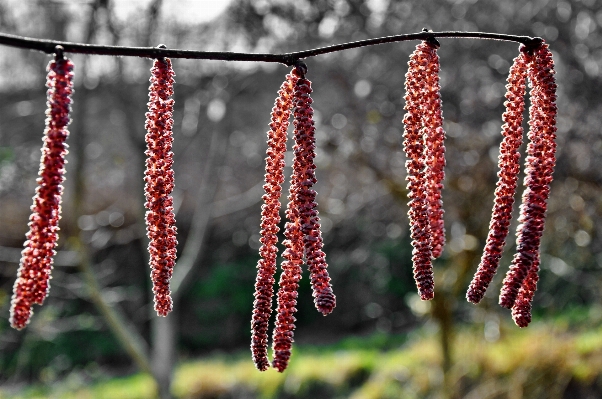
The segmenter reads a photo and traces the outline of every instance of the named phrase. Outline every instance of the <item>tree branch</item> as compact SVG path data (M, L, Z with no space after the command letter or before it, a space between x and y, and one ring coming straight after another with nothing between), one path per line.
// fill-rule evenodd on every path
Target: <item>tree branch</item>
M226 140L220 140L220 136L216 128L211 136L208 155L203 172L202 181L197 197L197 201L192 219L191 229L188 236L181 255L178 259L171 282L172 296L176 302L181 296L187 283L190 283L188 277L192 272L205 241L205 236L213 211L213 199L217 186L218 180L215 174L216 164L219 158L223 158L226 145Z
M101 314L112 332L130 357L141 370L153 376L151 364L147 354L149 349L145 346L145 342L123 315L121 315L116 307L111 307L102 295L102 291L95 277L91 267L89 257L85 248L81 248L81 260L79 266L80 270L83 275L90 298Z
M544 40L536 37L477 32L442 31L444 32L422 32L383 37L351 42L302 51L280 54L255 53L216 52L140 47L111 46L97 45L38 39L0 33L0 44L19 48L37 50L49 54L54 54L56 46L63 46L65 53L72 53L117 56L131 56L147 58L159 58L163 57L193 59L219 60L226 61L248 61L282 63L291 66L298 60L319 55L355 48L382 44L415 40L424 40L436 38L467 38L517 42L529 46L535 46Z

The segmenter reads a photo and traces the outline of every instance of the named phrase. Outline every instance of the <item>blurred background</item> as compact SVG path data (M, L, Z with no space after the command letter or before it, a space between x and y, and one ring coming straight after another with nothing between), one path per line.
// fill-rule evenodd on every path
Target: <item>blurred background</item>
M597 398L602 396L602 241L602 193L600 80L602 69L602 13L599 0L463 1L318 0L147 1L105 0L72 1L0 0L0 32L32 37L100 44L147 46L216 51L288 52L380 36L417 32L422 29L476 31L543 36L553 49L558 84L558 159L542 245L541 279L534 303L534 323L522 331L512 323L510 312L497 306L499 288L516 246L510 236L499 272L481 305L471 305L463 299L484 247L493 199L506 78L512 60L518 53L517 43L462 39L441 39L441 84L447 143L447 168L443 196L447 242L443 256L435 262L436 294L432 302L420 302L412 276L402 133L404 81L409 56L417 43L386 44L307 59L316 113L318 200L329 268L337 298L337 309L325 319L314 309L307 274L301 282L293 357L286 373L254 371L250 355L250 323L258 249L266 134L275 95L289 67L272 64L186 60L172 60L176 74L174 144L179 259L173 280L175 311L166 318L158 318L152 308L143 208L144 126L151 60L75 55L75 89L60 237L50 295L24 331L14 331L8 324L10 301L36 183L45 113L45 67L51 58L38 52L2 47L0 53L0 382L0 397L323 398Z

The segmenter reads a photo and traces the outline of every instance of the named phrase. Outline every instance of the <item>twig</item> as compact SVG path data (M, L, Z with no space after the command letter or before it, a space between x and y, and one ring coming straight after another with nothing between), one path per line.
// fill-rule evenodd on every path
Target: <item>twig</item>
M527 45L535 45L541 42L542 38L490 33L474 32L442 31L444 32L423 32L382 37L340 44L296 52L280 54L223 52L212 52L171 49L162 49L150 47L134 47L95 45L30 38L0 33L0 44L19 48L37 50L49 54L53 54L57 45L63 46L65 53L72 53L117 56L131 56L147 58L159 58L163 57L193 59L219 60L226 61L248 61L281 63L291 66L298 60L319 55L350 49L381 44L417 40L424 40L436 38L464 38L508 41L520 43Z

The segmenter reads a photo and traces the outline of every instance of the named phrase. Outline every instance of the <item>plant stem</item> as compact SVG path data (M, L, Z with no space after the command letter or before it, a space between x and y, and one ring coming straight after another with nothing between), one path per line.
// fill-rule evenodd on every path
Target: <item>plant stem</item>
M19 48L37 50L52 55L56 50L56 46L62 46L65 53L72 53L117 56L131 56L147 58L157 58L166 57L175 58L232 61L248 61L281 63L291 66L301 59L361 47L414 40L425 40L435 38L466 38L517 42L527 45L535 45L543 39L524 36L477 32L444 31L442 32L423 32L390 36L376 38L351 42L296 52L280 54L257 53L216 52L170 49L164 49L152 47L134 47L95 45L30 38L0 33L0 44Z

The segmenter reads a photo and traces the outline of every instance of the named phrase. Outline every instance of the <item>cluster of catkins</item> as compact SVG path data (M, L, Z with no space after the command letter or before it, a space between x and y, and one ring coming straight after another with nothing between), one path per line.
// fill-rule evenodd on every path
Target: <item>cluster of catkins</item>
M300 62L287 76L280 89L272 110L266 161L266 169L262 211L260 259L257 266L258 272L255 287L255 297L252 321L252 341L251 348L254 363L259 370L264 371L269 367L268 352L268 325L272 309L276 267L280 199L284 174L287 133L291 111L293 115L295 145L293 149L294 155L286 215L285 235L282 269L277 297L277 316L273 336L273 367L281 372L286 369L291 353L299 282L302 272L301 266L305 262L309 270L315 306L324 315L331 313L335 306L335 298L330 283L323 247L316 201L316 191L311 188L317 181L315 175L315 133L311 94L311 82L304 78L308 68Z
M504 281L499 300L500 305L511 310L514 321L519 327L525 327L531 322L531 306L538 279L540 242L543 231L546 208L555 161L556 89L552 56L547 44L537 38L529 46L521 45L519 56L515 58L509 73L502 130L503 138L500 147L498 180L489 232L481 262L467 292L467 300L476 304L482 299L498 267L509 228L520 166L520 148L524 131L522 127L527 77L530 89L529 131L523 195L517 232L517 251ZM440 255L444 244L443 213L441 206L441 189L445 166L440 94L438 79L439 63L436 51L439 45L433 40L428 40L418 45L411 57L406 78L406 105L404 147L407 157L407 174L409 197L409 215L413 252L414 275L420 296L424 300L432 299L434 286L432 260Z
M327 269L316 202L315 177L315 136L310 81L305 78L307 67L298 61L281 86L271 115L267 154L261 225L261 244L252 321L252 356L257 368L262 371L268 369L268 328L274 292L282 188L289 118L293 113L295 146L287 208L282 268L277 295L277 315L272 337L273 357L272 366L282 372L287 367L291 352L299 283L304 262L309 270L315 306L324 315L331 313L336 303ZM539 249L555 159L556 87L552 57L547 44L535 38L529 45L523 45L510 70L500 148L498 181L489 233L481 262L466 294L469 302L478 303L482 298L498 267L509 228L520 166L520 149L523 133L522 127L527 77L530 89L529 130L524 186L517 236L517 251L503 284L499 305L510 309L517 325L524 327L531 321L531 304L538 279ZM407 174L414 275L422 300L432 299L434 295L433 260L441 255L445 241L441 194L444 180L445 150L439 79L438 41L430 39L419 44L411 56L406 80L404 149L407 156ZM42 304L47 294L56 245L67 150L66 140L73 83L73 64L57 50L57 58L48 65L48 107L44 143L37 187L10 310L10 321L13 328L22 329L30 320L33 304ZM169 284L176 258L176 230L172 193L174 185L172 142L174 73L169 58L155 60L151 72L146 130L147 156L145 177L146 219L155 307L159 315L166 316L173 307Z
M12 298L10 313L10 325L18 330L24 328L31 320L33 304L42 304L49 291L49 283L58 235L61 206L67 149L66 140L69 134L67 126L70 122L69 112L73 90L73 62L63 57L61 49L57 49L57 57L48 64L47 87L48 107L37 189L33 199L32 212ZM147 234L150 241L149 246L151 274L156 312L165 317L172 309L169 284L176 258L176 232L172 193L174 187L172 142L173 82L174 73L169 59L159 59L154 62L151 72L146 130L147 156L145 177L146 215Z

